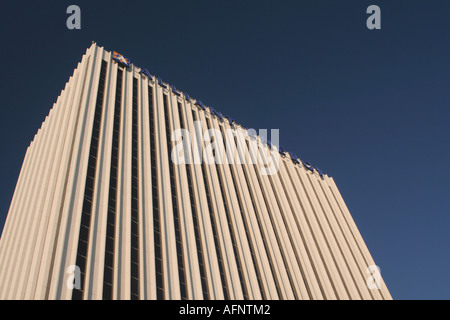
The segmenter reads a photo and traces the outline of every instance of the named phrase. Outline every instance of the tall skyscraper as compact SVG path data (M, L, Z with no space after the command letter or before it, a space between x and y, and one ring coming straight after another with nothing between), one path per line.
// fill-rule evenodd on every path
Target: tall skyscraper
M107 51L95 43L88 49L28 148L20 173L0 242L0 299L340 299L392 299L332 178L310 164L272 144L262 134L256 135L220 113L133 64L121 54Z

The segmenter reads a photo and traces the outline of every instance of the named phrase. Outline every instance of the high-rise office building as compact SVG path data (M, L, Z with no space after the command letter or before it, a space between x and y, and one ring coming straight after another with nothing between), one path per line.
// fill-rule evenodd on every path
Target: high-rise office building
M115 52L108 52L94 42L82 58L27 150L14 193L0 242L0 299L391 299L388 289L374 268L375 264L332 178L311 165L241 126L234 121L131 63L129 59Z

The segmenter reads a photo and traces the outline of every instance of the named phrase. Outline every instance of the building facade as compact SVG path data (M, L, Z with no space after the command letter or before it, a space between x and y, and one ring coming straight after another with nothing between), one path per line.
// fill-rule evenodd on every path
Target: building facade
M392 299L382 277L374 277L370 270L375 264L343 200L333 179L308 163L254 135L234 121L131 63L127 58L115 52L109 52L94 43L87 50L27 150L0 241L0 299L226 299ZM266 169L275 164L275 173Z

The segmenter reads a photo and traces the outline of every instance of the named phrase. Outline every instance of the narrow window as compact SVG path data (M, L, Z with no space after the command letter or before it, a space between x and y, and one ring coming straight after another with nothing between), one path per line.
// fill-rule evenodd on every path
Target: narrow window
M104 272L103 291L103 299L108 300L112 299L114 264L116 217L117 182L118 162L118 154L121 114L121 108L123 73L119 68L117 74L114 111L113 128L113 133L111 155L110 177L109 188L106 239Z
M271 210L263 188L262 182L258 173L257 166L258 165L254 164L248 166L253 167L258 183L260 189L263 196L264 204L267 209L269 218L275 235L276 240L282 256L283 263L287 272L288 277L295 299L300 299L295 289L291 273L291 271L288 266L286 257L284 252L282 249L280 237L275 227L273 215ZM248 140L246 140L248 150L250 148ZM291 240L290 235L288 232L290 240L292 244L292 238ZM279 204L278 199L277 200L277 204ZM281 207L280 208L280 212L282 212ZM274 186L271 184L272 188Z
M149 120L150 142L151 144L150 148L151 158L152 192L153 215L154 235L155 266L156 278L156 295L158 300L164 299L164 288L162 264L161 232L161 227L159 207L158 184L156 152L155 125L154 106L153 89L150 85L148 88L149 110Z
M105 81L107 64L107 61L102 61L95 108L94 118L89 155L87 175L86 179L83 205L82 209L80 230L79 235L76 261L76 265L80 268L80 277L81 289L73 289L72 296L72 300L79 300L83 299L85 284L86 261L88 256L87 252L89 245L89 235L91 220L94 183L97 164L98 146L99 135L101 124L101 119L103 107Z
M181 231L180 214L177 201L177 194L175 178L175 170L171 156L172 145L171 140L171 128L169 119L169 115L168 98L165 94L163 100L164 107L164 111L166 131L166 135L168 155L169 162L170 178L171 194L175 233L176 246L177 254L178 270L180 286L180 292L182 300L187 299L186 280L185 269L184 264L183 243L181 235Z
M224 297L225 300L229 299L228 289L224 267L224 262L222 257L222 253L218 236L218 232L216 218L214 214L211 199L212 195L211 193L206 171L206 165L203 160L201 166L205 189L205 194L207 201L208 209L210 217L215 247L218 261L220 276L222 284ZM194 119L194 122L197 118L194 110L192 110Z
M131 300L139 300L139 227L138 204L138 129L138 82L136 78L133 78L133 87L132 110L132 176L131 205Z
M221 173L219 169L219 166L216 162L216 169L223 201L229 230L231 238L233 249L234 254L236 261L237 268L241 286L243 293L244 299L248 299L247 286L246 288L245 280L243 276L242 266L239 257L236 238L230 215L229 206L226 195L225 194L223 181ZM213 129L209 118L207 118L207 125L208 129Z
M250 187L247 189L249 190L250 198L253 207L260 232L263 242L267 257L268 257L269 264L273 278L275 282L275 284L279 299L283 299L282 292L281 294L279 281L275 270L274 269L273 259L272 258L268 249L268 244L261 223L258 210L257 211L256 202L254 196ZM242 167L245 179L247 186L249 186L250 181L244 164ZM235 138L235 142L237 145L237 142Z
M242 219L243 219L244 227L248 241L252 260L256 275L257 280L260 290L262 297L262 299L266 300L266 295L264 290L260 267L259 266L255 254L255 246L249 233L249 227L243 206L243 202L238 190L237 185L237 180L234 171L236 165L231 165L230 170L234 188L236 192L237 201L238 203ZM223 127L221 127L222 136L225 137L225 133ZM236 144L236 139L235 142Z
M195 204L195 200L194 193L192 171L190 162L186 160L186 172L187 176L191 209L194 227L194 231L197 250L197 255L199 266L203 297L204 300L209 300L209 295L206 274L205 269L203 248L200 236L199 220L197 208ZM182 129L186 129L182 108L180 103L178 103L178 108L181 126Z

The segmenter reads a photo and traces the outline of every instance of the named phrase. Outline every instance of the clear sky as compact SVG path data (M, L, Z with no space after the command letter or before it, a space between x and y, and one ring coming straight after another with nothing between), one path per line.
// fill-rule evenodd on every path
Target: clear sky
M302 1L247 0L199 1L129 1L6 1L0 10L0 117L1 121L0 148L2 152L0 170L0 231L5 220L26 149L86 49L95 41L109 51L115 50L130 58L132 62L221 112L232 117L243 126L257 129L280 129L280 145L315 165L334 178L359 229L394 299L450 299L450 171L448 167L450 160L450 1L382 1L378 0ZM73 3L81 8L81 30L68 30L66 8ZM366 8L373 3L381 8L381 30L368 30Z

